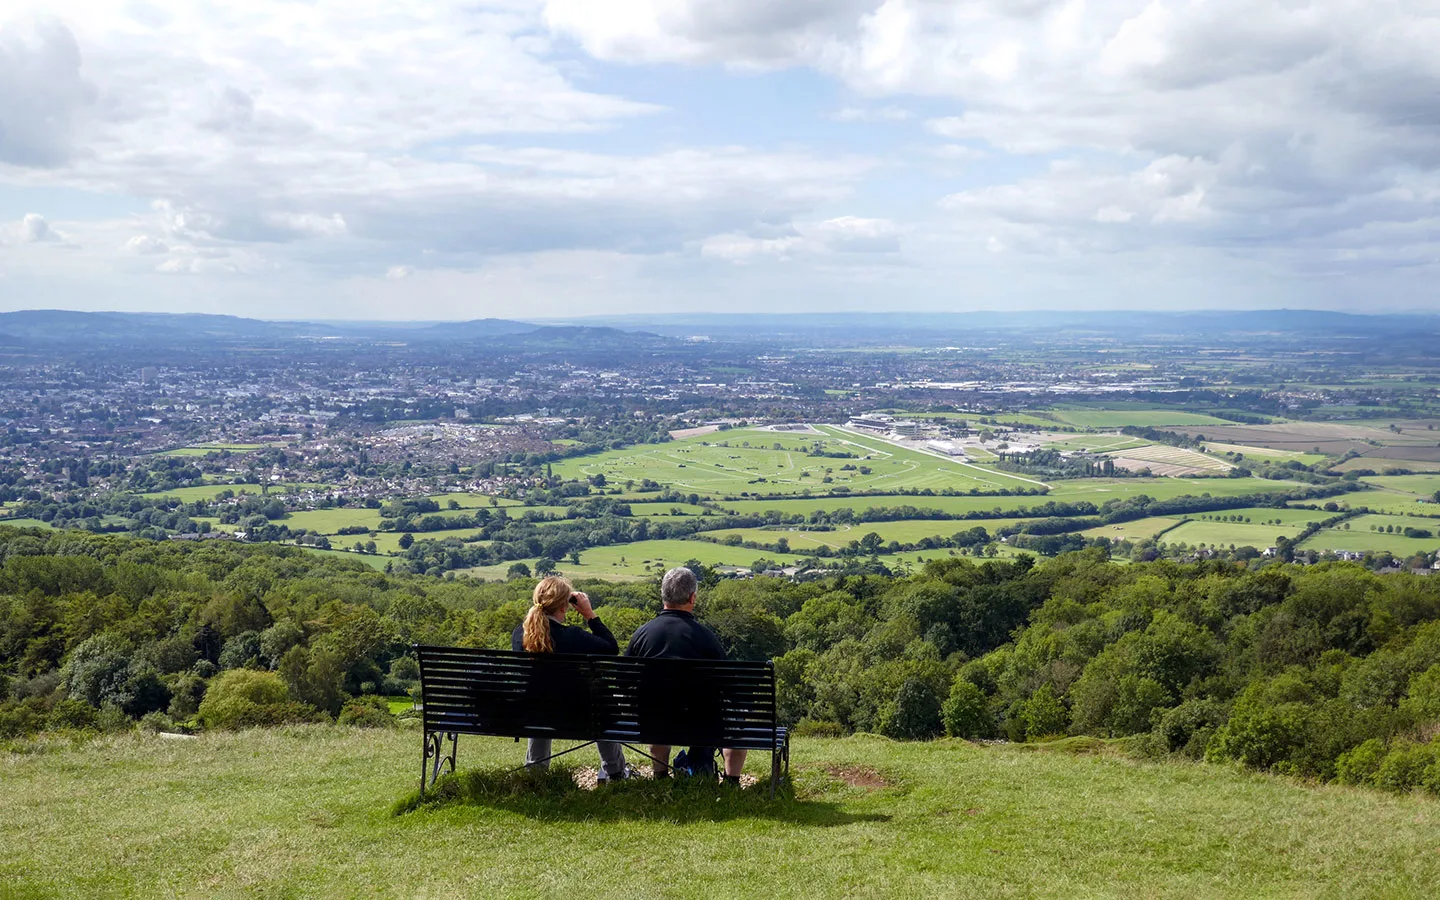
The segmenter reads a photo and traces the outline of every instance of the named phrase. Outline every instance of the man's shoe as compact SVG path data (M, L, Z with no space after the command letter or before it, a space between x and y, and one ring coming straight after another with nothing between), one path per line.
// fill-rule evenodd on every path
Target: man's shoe
M597 774L597 784L603 784L608 782L629 780L634 774L630 766L626 764L619 773L613 775L607 774L602 767Z
M741 787L741 780L740 776L724 775L722 778L722 784L736 787Z

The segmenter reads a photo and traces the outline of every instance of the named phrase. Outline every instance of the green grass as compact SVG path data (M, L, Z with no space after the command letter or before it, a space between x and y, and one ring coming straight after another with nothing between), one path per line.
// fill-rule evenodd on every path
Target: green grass
M218 483L191 487L183 487L167 491L149 492L140 495L149 498L173 497L187 503L199 500L211 500L228 490L237 496L244 493L258 496L262 494L262 486L257 484L225 484ZM269 496L278 496L293 490L318 489L322 490L327 489L328 485L313 483L290 483L288 484L270 484L269 489Z
M417 732L310 727L206 735L182 742L135 734L72 744L59 739L0 757L0 893L8 897L415 897L420 896L637 898L948 897L1426 897L1440 881L1440 803L1186 764L1137 764L1113 757L952 742L899 744L872 737L794 741L794 794L770 803L757 789L731 794L703 784L621 784L588 794L545 779L546 791L490 790L468 802L437 803L394 816L390 808L416 791L420 739ZM520 762L521 747L507 739L460 738L459 766L489 773ZM493 774L464 778L469 784L504 786ZM869 772L879 777L875 787L850 784ZM765 771L767 754L754 753L749 767ZM577 765L594 765L593 750L576 753Z
M1320 532L1305 541L1300 547L1314 550L1387 551L1401 557L1407 557L1418 552L1434 552L1440 549L1440 524L1433 520L1391 515L1361 515L1347 521L1351 529L1328 529ZM1406 527L1422 528L1437 536L1429 538L1409 538L1400 533L1384 533L1370 530L1372 525L1382 527L1387 525L1400 529Z
M158 455L183 457L190 456L201 457L214 452L226 451L239 454L249 453L263 448L266 445L260 444L208 443L165 451Z
M0 525L18 528L44 528L49 529L55 527L49 523L39 519L33 518L7 518L0 521Z
M1380 490L1358 491L1325 498L1325 502L1335 502L1343 508L1365 508L1384 513L1419 516L1440 516L1440 505L1419 502L1413 495Z
M1133 409L1058 409L1053 411L1054 416L1063 423L1080 427L1103 428L1117 428L1127 426L1148 426L1152 427L1169 426L1226 425L1235 423L1209 415L1164 409L1137 410Z
M333 549L329 550L305 547L306 552L360 562L374 569L383 571L387 564L391 562L387 557L356 553L342 550Z
M362 507L344 507L292 512L281 521L291 529L303 528L317 533L334 535L341 527L362 526L368 529L378 529L381 519L379 510ZM365 539L365 535L360 535L361 540Z
M736 496L749 493L824 493L841 486L853 490L946 488L994 490L1026 484L1023 480L908 449L827 426L820 426L821 435L806 435L750 429L736 429L702 435L658 445L640 445L554 463L555 474L568 478L585 478L601 475L615 485L649 479L684 492L715 496ZM805 451L818 442L829 450L852 453L854 458L811 457ZM859 472L861 466L872 470L867 474Z
M1366 477L1361 480L1387 491L1397 492L1428 499L1432 499L1437 491L1440 491L1440 475L1431 474L1427 475L1394 476L1380 476Z
M1206 441L1203 445L1212 452L1221 453L1236 453L1246 457L1256 457L1263 461L1284 461L1295 460L1307 465L1312 465L1327 459L1325 455L1257 446Z
M1137 541L1154 537L1162 532L1179 524L1179 519L1167 517L1149 517L1121 523L1101 526L1079 532L1088 538L1106 537L1113 541L1126 540Z
M1261 550L1273 546L1279 536L1293 538L1304 528L1301 524L1279 525L1267 525L1200 521L1192 520L1163 535L1162 542L1171 544L1184 543L1194 546L1200 544L1211 546L1251 546Z
M947 537L977 526L984 528L993 535L998 528L1034 520L1011 518L976 520L903 520L836 526L834 530L809 531L799 528L790 531L790 527L723 529L703 533L721 541L731 535L739 535L743 541L772 543L781 537L788 539L793 549L803 553L826 544L833 549L840 549L872 532L877 534L886 542L914 543L926 537L942 536Z
M739 547L728 547L703 541L683 540L649 540L626 544L591 548L580 552L581 564L577 566L561 560L556 567L562 574L575 577L641 577L679 565L695 559L706 565L734 565L748 567L753 561L762 556L780 563L793 563L802 559L803 555L774 553ZM494 565L463 570L469 576L491 579L503 579L513 561ZM533 568L535 559L522 560Z

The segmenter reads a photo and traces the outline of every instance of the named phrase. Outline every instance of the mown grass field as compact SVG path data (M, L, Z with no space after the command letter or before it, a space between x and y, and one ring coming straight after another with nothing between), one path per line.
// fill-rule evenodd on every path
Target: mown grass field
M1428 516L1440 517L1440 505L1423 503L1413 495L1388 491L1374 490L1348 493L1326 498L1327 502L1336 502L1341 508L1366 508L1377 512L1419 517Z
M1387 491L1391 491L1432 499L1437 491L1440 491L1440 475L1432 474L1421 474L1404 476L1380 476L1366 477L1361 480Z
M1404 557L1419 552L1434 552L1440 549L1440 521L1393 515L1362 515L1346 521L1350 530L1332 528L1319 532L1301 544L1301 548L1318 550L1385 551ZM1409 538L1398 532L1405 527L1427 529L1435 536L1428 538ZM1372 525L1379 528L1387 525L1397 529L1396 533L1385 533L1372 529Z
M151 498L173 497L185 502L214 499L227 490L238 496L243 493L258 496L262 495L262 486L257 484L229 484L217 483L190 487L177 488L167 491L148 492L140 495ZM268 489L269 496L277 496L286 492L311 489L322 490L328 489L328 485L313 483L289 483L287 484L271 484Z
M1106 537L1113 541L1126 540L1137 541L1153 537L1179 524L1179 519L1168 517L1148 517L1121 523L1101 526L1085 530L1079 533L1088 538Z
M1278 537L1294 538L1303 528L1303 524L1271 525L1227 523L1192 520L1164 534L1162 541L1166 543L1184 543L1194 546L1202 543L1208 546L1250 546L1262 550L1275 544Z
M1061 422L1079 427L1100 428L1118 428L1128 426L1150 427L1173 426L1229 425L1234 423L1209 415L1161 408L1156 409L1056 409L1051 412Z
M568 478L591 478L602 474L608 483L617 485L649 479L682 491L712 496L737 496L750 493L824 493L841 486L852 490L974 488L992 490L1023 485L1026 481L896 446L828 426L820 426L821 434L800 434L752 429L735 429L696 436L659 445L641 445L554 463L555 474ZM808 449L819 443L828 451L852 454L849 458L808 456Z
M838 526L833 530L809 530L777 526L773 528L723 529L702 533L708 537L723 541L730 535L739 535L742 541L773 543L779 538L786 537L793 549L806 552L823 545L836 549L840 549L872 532L878 535L886 542L914 543L926 537L949 536L978 526L986 529L992 536L998 528L1034 520L1010 518L976 520L904 520L862 523L846 526Z
M589 548L580 552L581 561L579 566L564 560L558 562L557 570L564 575L578 577L644 576L669 569L695 559L706 565L733 565L747 567L761 556L783 564L798 562L802 557L796 554L782 554L692 540L648 540L619 545ZM463 570L463 574L473 577L502 580L513 561L500 564ZM533 568L536 559L525 559L525 563Z
M163 452L160 456L191 456L202 457L214 452L227 451L237 454L243 454L262 449L266 445L260 444L211 443L179 448Z
M420 738L416 732L312 726L207 735L186 742L136 734L72 744L59 740L0 755L0 893L8 898L198 896L221 898L350 897L824 898L1083 897L1429 897L1440 880L1440 802L1339 787L1314 788L1288 780L1188 764L1140 764L1112 757L949 742L902 744L872 737L794 742L794 796L770 802L756 788L730 795L706 785L633 783L606 787L607 794L518 792L477 803L424 806L396 817L390 808L417 789ZM460 766L494 769L519 762L521 747L506 739L460 738ZM766 754L752 754L752 771L766 771ZM580 752L577 765L594 765L590 751Z

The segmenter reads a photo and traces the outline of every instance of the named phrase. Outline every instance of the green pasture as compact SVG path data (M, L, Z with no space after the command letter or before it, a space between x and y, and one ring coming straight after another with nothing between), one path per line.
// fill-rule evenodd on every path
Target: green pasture
M1230 524L1248 524L1261 525L1269 523L1275 523L1283 526L1298 525L1302 527L1308 523L1333 517L1337 513L1297 508L1248 507L1207 513L1189 514L1190 519L1203 522L1217 522L1224 524L1227 517L1238 516L1250 521Z
M1235 453L1247 457L1257 457L1263 460L1287 461L1294 460L1307 465L1313 465L1326 459L1326 455L1249 445L1207 441L1202 444L1213 453Z
M1342 508L1366 508L1376 512L1421 517L1427 516L1440 517L1440 505L1422 502L1413 495L1382 490L1372 490L1347 493L1326 498L1324 502L1334 502Z
M258 496L262 495L262 486L258 484L235 484L216 483L198 486L177 488L167 491L148 492L140 495L149 498L173 497L187 503L199 500L213 500L227 490L238 496L243 493ZM271 483L268 488L268 496L277 496L287 493L305 490L328 490L330 485L316 483Z
M464 492L452 492L441 494L432 495L428 498L433 500L440 505L442 509L447 508L449 500L454 500L464 509L470 509L482 507L510 507L523 505L523 501L502 497L494 497L484 494Z
M1072 501L1084 499L1099 505L1109 499L1146 495L1157 500L1167 500L1186 495L1199 496L1207 494L1213 497L1231 497L1257 493L1289 490L1299 486L1294 482L1269 480L1257 478L1225 478L1172 477L1164 478L1075 479L1054 482L1048 495L1050 499Z
M901 744L873 736L794 740L791 789L772 802L760 786L732 792L692 781L621 783L590 792L566 785L562 769L538 785L497 791L491 798L424 805L396 816L391 808L416 791L421 741L417 731L306 726L171 739L136 733L87 741L41 740L0 758L0 893L7 897L302 897L687 898L1214 897L1429 897L1440 880L1440 804L1432 799L1330 787L1194 764L1140 764L1103 753L1072 752L1100 742L986 747L955 740ZM507 739L460 737L460 771L494 773L519 763L524 746ZM752 752L748 770L766 773L767 754ZM570 766L594 766L593 750L581 750Z
M307 547L303 547L307 552L332 557L358 561L372 568L383 571L390 560L384 556L361 554L334 549L329 550Z
M1234 424L1229 421L1205 414L1160 408L1156 409L1055 409L1052 414L1061 422L1079 427L1100 428L1117 428L1127 426L1152 427L1175 426L1223 425Z
M1149 517L1121 523L1099 526L1079 533L1089 539L1105 537L1113 541L1128 540L1135 542L1154 537L1179 523L1179 519L1167 517Z
M1382 474L1393 469L1405 469L1414 472L1432 473L1440 472L1440 461L1432 460L1415 460L1362 456L1337 464L1332 468L1342 473L1363 470L1370 470ZM1388 477L1404 477L1402 476L1384 476Z
M820 546L826 546L839 550L873 532L885 542L913 543L927 537L948 536L977 527L982 527L993 536L998 529L1026 522L1034 519L998 518L991 519L959 521L953 520L903 520L836 526L835 530L807 530L799 528L792 530L787 527L725 529L703 532L705 536L722 541L732 535L739 535L742 541L773 543L780 537L786 538L794 550L804 553Z
M189 456L201 457L211 453L225 451L238 454L250 453L264 448L265 444L209 443L184 447L162 452L157 455L182 457Z
M649 502L637 502L631 501L629 505L633 516L652 518L659 517L691 517L703 514L706 510L700 506L683 503Z
M12 518L0 519L0 525L17 528L41 528L50 529L54 527L49 523L40 519L28 518Z
M1403 516L1385 515L1362 515L1346 521L1350 528L1346 531L1343 526L1322 531L1308 539L1301 545L1304 549L1366 551L1388 551L1400 557L1406 557L1418 552L1434 552L1440 549L1440 522ZM1430 531L1434 536L1427 538L1407 538L1401 530L1406 527L1419 528ZM1371 530L1372 526L1379 528L1387 525L1397 529L1393 534Z
M1163 543L1172 544L1184 543L1193 546L1200 544L1208 546L1250 546L1262 549L1275 545L1277 538L1281 536L1293 539L1303 528L1303 524L1295 523L1279 525L1248 524L1227 522L1211 522L1192 519L1165 533L1161 539Z
M1422 474L1420 475L1362 477L1362 481L1387 491L1396 492L1433 500L1436 491L1440 491L1440 474Z
M795 563L804 558L799 553L782 554L737 547L730 547L702 541L675 539L658 539L580 550L581 563L577 566L566 560L557 561L557 569L564 575L578 577L641 576L664 571L695 559L706 565L731 565L747 567L760 556L785 564ZM502 580L513 561L496 565L468 569L463 572L473 577ZM533 569L535 559L522 560Z
M368 529L377 529L381 520L379 510L362 507L334 507L336 508L298 511L290 513L281 521L291 529L304 528L321 534L334 535L341 527L364 527Z

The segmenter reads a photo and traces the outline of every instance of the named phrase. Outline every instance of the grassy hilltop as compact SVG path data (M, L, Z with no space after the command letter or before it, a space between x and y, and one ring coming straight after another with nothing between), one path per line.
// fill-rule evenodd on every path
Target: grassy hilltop
M654 784L620 785L570 802L506 797L484 805L430 805L396 817L390 808L415 790L420 739L416 732L310 726L206 735L184 742L135 733L74 744L49 738L0 756L0 897L70 896L347 897L939 897L990 896L1205 897L1422 897L1440 882L1440 802L1185 764L1139 764L1115 758L947 741L905 744L865 735L840 740L800 739L794 746L796 798L769 803L756 788L737 796L673 785L671 799L654 803ZM460 767L496 767L517 761L522 750L509 740L461 738ZM768 770L765 754L755 754L754 770Z

